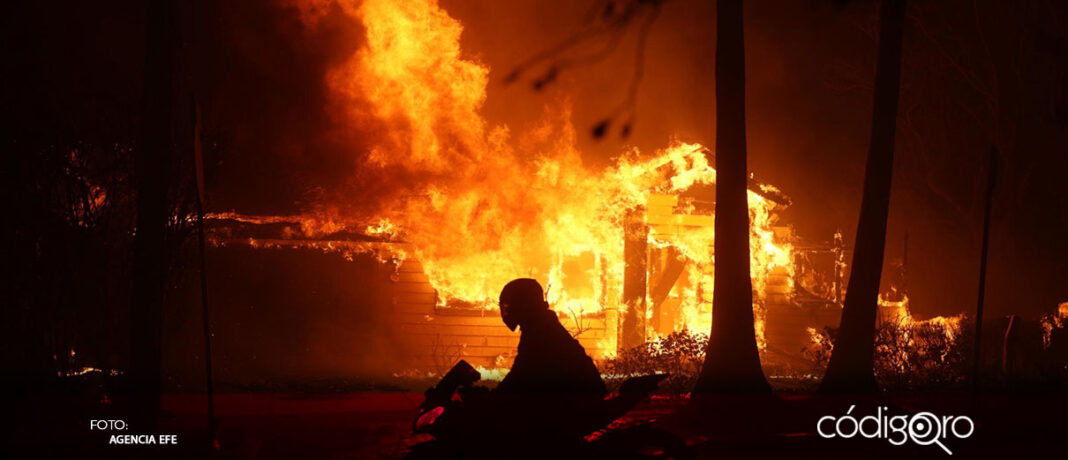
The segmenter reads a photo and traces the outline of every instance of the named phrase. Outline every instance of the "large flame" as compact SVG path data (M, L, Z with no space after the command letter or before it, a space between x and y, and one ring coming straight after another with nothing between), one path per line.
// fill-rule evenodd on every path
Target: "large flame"
M539 128L515 137L506 126L491 126L479 113L486 96L489 68L464 56L459 43L463 26L439 7L436 0L369 0L359 3L340 1L341 9L366 26L366 43L348 62L331 72L327 79L344 118L356 129L381 125L382 132L360 166L359 177L403 177L376 207L373 218L357 227L366 233L406 242L407 252L394 258L413 257L420 260L442 307L460 304L492 309L501 286L518 277L534 277L548 287L547 299L556 311L594 313L620 308L623 273L623 222L634 209L646 209L656 197L676 197L694 185L715 183L715 171L709 162L710 153L700 145L677 142L651 156L628 149L613 166L597 172L583 165L566 107L547 110L546 121ZM650 248L672 248L690 262L671 295L681 300L682 317L675 329L710 330L713 253L712 215L697 224L682 222L694 206L676 202L671 214L680 222L669 231L655 228L648 235ZM774 203L750 191L752 275L760 303L771 272L780 267L791 270L791 247L774 239ZM297 3L311 28L317 11L325 11L321 0ZM336 215L317 215L324 224L302 223L306 229L335 228ZM758 316L757 329L762 344L763 322Z

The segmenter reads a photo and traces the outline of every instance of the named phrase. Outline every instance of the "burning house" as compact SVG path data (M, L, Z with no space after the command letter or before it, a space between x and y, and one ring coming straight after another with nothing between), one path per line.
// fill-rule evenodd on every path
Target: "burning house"
M549 253L546 271L532 274L545 280L549 304L565 326L595 358L612 358L617 352L684 329L702 334L710 330L712 285L714 273L714 193L708 183L699 182L714 179L714 169L703 161L712 154L699 146L680 145L645 165L647 172L663 180L652 182L654 191L640 194L641 203L617 214L621 219L601 222L607 236L603 247L585 246L567 253ZM381 326L399 335L397 371L437 372L462 358L488 373L506 371L518 345L518 335L506 329L500 321L493 278L500 285L523 272L483 273L479 283L466 285L462 279L451 279L450 267L427 258L418 246L404 240L404 232L385 220L351 231L338 223L327 225L333 232L315 233L324 225L310 217L246 216L233 213L211 215L211 240L216 247L239 245L266 250L314 249L352 260L356 254L372 255L386 275L378 281L386 295L380 297ZM750 180L751 251L754 286L755 329L760 348L795 355L809 340L807 328L835 325L841 304L808 291L804 286L814 286L828 292L842 291L814 281L813 272L820 269L808 260L822 253L841 256L842 247L800 246L790 227L777 225L777 214L791 203L788 197L773 186ZM703 173L696 183L669 189L681 166L698 169L681 169L681 175ZM833 279L825 274L818 280Z
M598 172L582 164L567 107L555 107L536 130L514 137L506 126L491 126L479 112L486 96L488 68L462 56L459 41L462 25L431 2L416 2L402 9L388 2L364 2L349 12L367 25L367 42L353 58L327 75L334 103L346 107L338 116L375 128L375 144L360 156L361 172L352 179L353 190L375 190L379 200L374 205L346 202L343 196L322 202L304 214L293 216L248 216L235 212L213 214L211 236L215 246L246 245L256 248L313 248L349 257L362 253L378 260L389 281L382 286L381 328L395 333L396 371L440 371L460 357L488 370L507 369L519 338L501 325L495 300L502 285L517 277L536 277L547 287L547 302L593 357L602 359L676 331L710 332L714 266L714 152L700 145L677 142L649 156L634 149L623 151L612 166ZM750 269L753 280L756 341L761 349L794 355L811 340L806 330L837 324L843 288L844 246L839 239L828 245L802 246L790 227L779 225L778 214L792 203L784 193L749 176ZM830 269L809 262L828 255L833 258ZM309 9L302 18L313 26L317 9Z
M366 24L366 39L350 59L336 63L326 75L330 111L341 126L367 134L368 143L350 153L356 166L342 186L319 194L297 215L256 215L220 210L207 213L209 258L228 266L228 279L212 281L212 297L219 298L220 348L242 375L261 375L265 369L248 364L262 354L302 364L289 375L332 368L345 375L369 371L409 375L439 374L461 358L496 376L510 368L520 336L503 327L496 302L501 287L514 278L533 277L545 285L547 301L565 326L594 359L603 360L681 330L704 335L711 331L715 258L715 152L699 144L677 141L650 153L627 146L602 169L584 164L567 103L548 105L542 121L528 132L513 133L508 126L494 126L482 115L490 69L461 52L461 24L433 2L413 2L403 7L384 0L343 5L345 14ZM767 361L812 365L798 360L812 345L826 346L826 328L839 325L850 256L840 231L824 243L803 239L779 218L793 203L788 195L750 173L747 186L755 342ZM259 351L242 345L227 353L227 329L250 335L269 334L277 327L300 330L280 349ZM912 323L903 282L880 299L880 319L893 322ZM263 299L237 298L217 286L232 282L256 284ZM961 323L959 317L933 319L951 342ZM315 28L321 11L312 7L299 15L307 28ZM313 271L318 274L292 280L284 271ZM312 356L326 361L316 368L307 363ZM329 302L315 296L329 291Z

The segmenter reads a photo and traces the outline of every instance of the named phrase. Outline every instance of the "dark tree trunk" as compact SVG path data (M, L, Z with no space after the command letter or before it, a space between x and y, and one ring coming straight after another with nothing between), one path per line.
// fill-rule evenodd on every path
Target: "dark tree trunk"
M871 134L853 263L844 304L838 337L820 391L846 393L872 393L877 391L873 359L879 288L884 254L888 211L890 198L900 74L902 39L906 6L905 0L887 0L882 5Z
M141 136L135 155L137 198L136 233L134 237L133 284L130 324L131 355L128 379L130 394L131 425L144 432L151 432L157 422L161 389L161 337L165 281L168 264L165 244L168 208L167 197L169 166L172 162L172 132L175 41L174 0L147 1L145 80Z
M747 199L747 154L745 122L745 68L742 0L719 0L717 6L716 83L716 169L715 270L712 331L701 374L694 389L695 393L749 392L767 393L771 390L762 371L754 333L749 244L749 219Z

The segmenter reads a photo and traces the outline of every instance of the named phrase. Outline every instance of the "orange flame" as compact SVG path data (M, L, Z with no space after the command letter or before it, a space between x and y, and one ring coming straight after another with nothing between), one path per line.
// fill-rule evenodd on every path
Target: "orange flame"
M1042 337L1044 349L1048 349L1051 345L1052 335L1054 330L1064 328L1066 323L1068 323L1068 302L1059 303L1057 313L1043 315L1040 320L1040 324L1042 328Z
M619 309L623 272L623 222L628 212L648 207L651 199L674 198L694 185L715 183L715 171L701 145L677 142L649 157L634 150L624 152L612 167L594 172L583 165L567 109L550 110L543 126L514 139L507 126L492 126L480 115L490 71L485 65L464 56L459 41L464 28L433 0L369 0L361 2L340 1L341 9L366 25L366 43L351 60L330 73L327 79L338 105L346 108L343 116L356 130L368 124L385 127L361 163L360 175L400 175L411 179L383 201L372 222L350 223L368 234L406 242L411 257L420 260L443 308L458 302L494 310L499 289L514 277L534 277L549 287L546 298L557 311L592 313ZM691 263L670 296L680 299L682 314L675 328L709 331L711 319L713 216L691 216L693 205L674 206L665 225L651 226L649 246L675 249ZM776 269L792 270L792 247L773 235L776 204L750 191L752 271L758 304L763 300L769 273ZM338 216L318 213L301 226L307 232L337 231ZM324 0L298 1L298 10L308 27L314 27ZM756 329L763 344L763 319L758 315ZM610 339L605 349L615 349L613 334ZM409 254L390 254L401 260Z

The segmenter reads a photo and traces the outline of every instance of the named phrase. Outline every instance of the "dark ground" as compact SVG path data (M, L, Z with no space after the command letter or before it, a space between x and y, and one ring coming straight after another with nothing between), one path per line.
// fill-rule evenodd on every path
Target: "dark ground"
M422 401L422 394L402 392L301 394L244 392L217 394L216 407L219 423L219 450L212 450L206 434L205 397L201 394L169 394L163 398L163 413L158 434L178 434L178 447L108 446L110 432L88 430L89 419L121 418L119 409L83 394L41 393L20 399L16 404L20 424L14 431L15 446L29 445L39 458L63 452L91 458L343 459L401 458L406 447L420 439L411 437L410 426L415 407ZM947 455L936 446L894 446L884 439L823 439L815 433L816 420L825 415L843 415L850 405L857 405L853 415L873 415L877 406L889 406L892 415L928 411L940 415L970 415L976 422L975 434L968 438L943 441L957 458L1061 458L1068 426L1065 416L1068 400L1064 394L984 394L974 412L968 395L932 393L884 395L879 398L839 396L830 398L806 394L759 397L720 396L700 401L685 398L660 396L629 413L631 421L649 421L688 440L701 458L943 458ZM133 426L121 435L139 432Z

